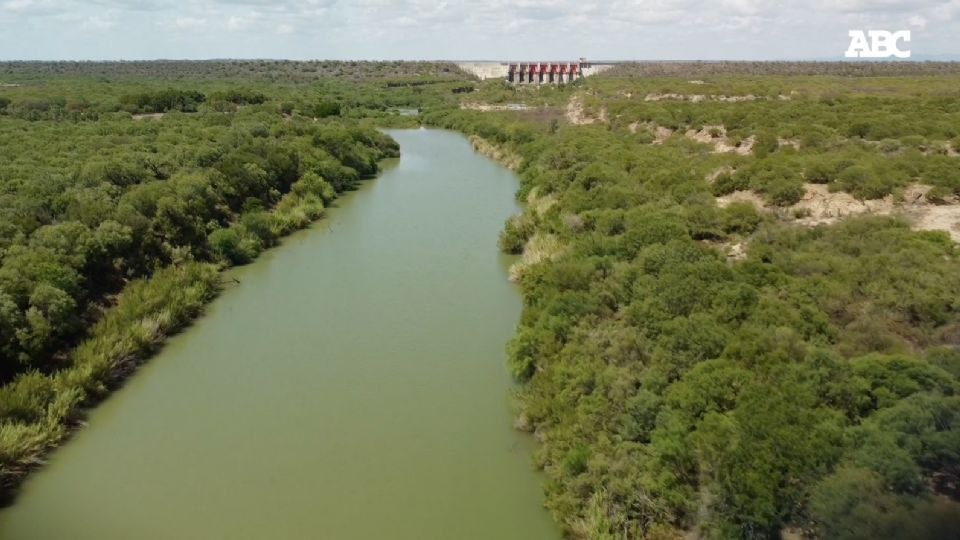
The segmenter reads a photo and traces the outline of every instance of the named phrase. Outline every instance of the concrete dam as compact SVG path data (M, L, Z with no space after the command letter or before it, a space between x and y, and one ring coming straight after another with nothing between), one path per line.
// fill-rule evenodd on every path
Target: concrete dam
M500 79L515 84L560 84L572 82L583 77L591 76L611 68L615 64L609 63L591 63L582 58L577 61L545 61L523 62L458 62L456 66L482 80L493 79Z

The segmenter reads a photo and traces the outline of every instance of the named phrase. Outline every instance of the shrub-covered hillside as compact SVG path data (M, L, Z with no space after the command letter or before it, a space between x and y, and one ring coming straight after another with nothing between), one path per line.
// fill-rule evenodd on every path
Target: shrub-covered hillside
M546 472L548 505L571 536L587 538L680 538L692 532L710 538L777 538L786 531L824 538L949 538L960 525L957 485L960 466L960 250L944 231L916 231L908 216L842 216L815 227L804 227L748 201L719 206L716 197L734 190L755 190L772 205L796 203L810 184L827 183L832 191L861 197L898 196L906 184L929 184L945 203L960 195L960 162L956 156L958 94L954 75L906 80L759 76L726 76L705 80L596 78L564 90L488 87L470 99L526 103L532 107L521 112L437 111L428 121L473 134L522 157L520 197L529 203L524 213L508 222L500 242L504 249L524 255L513 271L522 288L526 308L510 350L510 369L521 382L519 424L542 442L535 461Z

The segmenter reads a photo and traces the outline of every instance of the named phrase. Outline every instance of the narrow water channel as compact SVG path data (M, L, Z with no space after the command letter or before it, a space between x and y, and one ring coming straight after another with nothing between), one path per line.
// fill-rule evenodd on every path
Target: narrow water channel
M89 423L29 479L13 505L0 511L0 539L18 539L546 539L560 536L541 503L540 477L531 470L529 438L512 430L508 402L511 383L504 366L504 347L521 312L520 294L506 281L506 259L496 251L496 238L505 218L515 212L516 178L509 171L473 152L463 136L441 130L393 130L403 156L377 179L341 199L326 219L233 274L241 284L228 288L195 325L172 340L119 391L90 413Z

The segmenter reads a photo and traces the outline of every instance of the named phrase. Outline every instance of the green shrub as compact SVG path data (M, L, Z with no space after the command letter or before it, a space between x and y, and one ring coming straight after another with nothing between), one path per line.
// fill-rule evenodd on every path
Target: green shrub
M307 172L300 177L291 187L291 192L299 196L314 195L320 197L324 203L328 204L336 198L336 192L333 187L325 180L317 174L313 172Z
M525 245L534 232L536 225L536 221L530 212L525 212L519 215L513 216L507 220L505 226L498 239L498 244L501 250L507 253L514 254L518 254L522 253Z
M808 165L805 171L805 181L816 184L827 184L831 182L835 179L835 171L834 166L822 160L818 160Z
M749 179L746 176L728 173L721 173L715 180L712 186L712 193L716 196L720 196L728 194L738 190L744 190L749 189L750 185Z
M893 154L897 153L902 150L902 145L901 141L894 139L885 139L879 142L878 148L882 153L887 154Z
M779 142L777 136L770 132L762 132L755 137L755 140L752 148L753 154L757 159L762 159L770 154L779 150Z
M243 230L255 236L263 247L268 247L275 244L278 236L272 229L272 219L270 213L262 211L248 211L241 216L240 220Z
M780 206L788 206L799 202L802 198L805 192L802 183L796 180L782 179L777 179L764 186L763 191L766 197L765 198L773 204Z
M342 112L341 104L338 102L326 100L322 100L317 102L306 105L303 109L303 114L309 117L318 118L324 118L336 116L340 116Z
M897 173L892 169L880 166L870 168L860 165L854 165L844 169L837 177L836 183L839 188L861 198L868 199L874 199L881 198L891 193L902 182L897 180Z
M571 449L568 453L563 464L566 475L575 476L586 472L590 455L590 449L585 444Z
M245 89L230 89L230 90L215 92L211 93L208 98L212 101L223 101L239 105L256 104L261 104L267 101L267 96L261 92Z
M232 265L241 265L249 262L256 258L262 248L259 238L239 227L231 227L214 230L208 237L208 242L211 250L219 261Z
M32 371L20 375L12 382L0 387L0 419L28 423L40 421L45 415L47 406L53 399L56 391L52 379L36 371Z
M722 225L724 232L738 234L748 234L754 231L761 222L762 217L753 204L748 202L733 202L723 209L722 214Z

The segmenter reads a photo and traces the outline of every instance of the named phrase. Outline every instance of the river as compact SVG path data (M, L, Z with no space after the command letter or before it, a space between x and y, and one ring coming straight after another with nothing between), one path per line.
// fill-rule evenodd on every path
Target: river
M511 172L472 151L464 137L449 131L420 129L388 131L400 143L402 157L364 187L341 198L325 219L286 240L251 265L230 272L241 284L230 286L192 327L174 338L110 398L90 412L89 423L27 480L13 505L0 511L0 539L23 539L533 539L559 538L559 532L542 506L541 477L530 468L530 437L513 430L509 408L510 380L505 369L505 346L522 310L519 293L506 279L507 258L497 252L496 239L505 219L518 210L514 201L517 179Z

